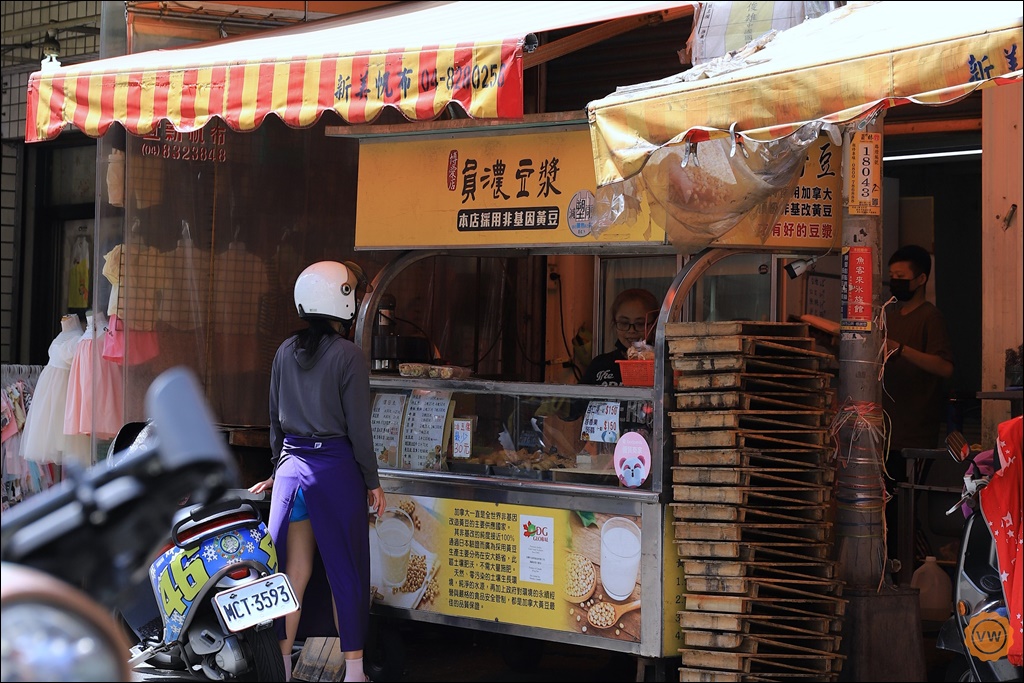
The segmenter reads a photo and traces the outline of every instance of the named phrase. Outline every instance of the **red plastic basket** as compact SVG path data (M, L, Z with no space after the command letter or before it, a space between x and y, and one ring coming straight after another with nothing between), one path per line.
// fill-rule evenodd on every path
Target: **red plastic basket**
M623 386L654 386L654 360L617 360L622 378Z

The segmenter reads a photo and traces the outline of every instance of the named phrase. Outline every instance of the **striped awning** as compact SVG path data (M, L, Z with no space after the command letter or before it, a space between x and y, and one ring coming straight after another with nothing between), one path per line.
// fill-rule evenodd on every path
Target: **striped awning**
M639 173L652 153L665 146L737 134L757 140L780 139L812 121L843 123L885 108L908 103L943 105L961 99L983 86L1021 81L1022 6L1020 2L945 3L854 2L782 32L755 53L707 63L708 71L699 67L669 79L624 89L587 105L598 185L604 187L630 178Z
M394 107L410 120L422 121L437 118L451 103L459 106L472 118L521 118L523 114L523 55L528 36L539 32L657 14L692 12L692 2L402 2L373 10L212 43L138 53L32 73L28 84L26 143L52 139L70 124L91 136L102 136L115 121L135 135L151 134L163 120L182 133L202 128L212 118L221 118L233 131L253 131L271 113L295 128L311 126L328 110L352 124L373 122L386 107Z

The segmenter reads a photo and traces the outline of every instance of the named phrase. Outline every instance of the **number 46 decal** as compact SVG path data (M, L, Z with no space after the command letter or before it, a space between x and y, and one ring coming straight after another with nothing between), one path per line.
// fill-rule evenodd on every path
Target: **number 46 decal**
M170 562L161 574L158 586L164 611L168 615L177 612L184 614L186 607L186 603L190 603L209 579L208 573L202 560L198 555L200 547L188 552L178 553Z

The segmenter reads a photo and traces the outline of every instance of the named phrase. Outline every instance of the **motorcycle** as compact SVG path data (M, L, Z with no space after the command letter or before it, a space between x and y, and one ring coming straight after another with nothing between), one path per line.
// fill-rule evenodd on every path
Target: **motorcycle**
M1024 671L1009 660L1008 653L1013 637L995 542L981 508L980 493L989 483L999 464L992 451L973 452L960 432L951 432L946 439L947 450L954 459L967 467L962 498L947 511L947 516L962 510L965 519L954 581L954 613L942 626L937 638L936 647L954 654L946 673L946 681L1021 681Z
M150 540L164 535L181 498L187 495L199 502L213 499L238 482L237 467L216 430L196 379L186 368L172 368L156 378L146 393L146 412L162 435L115 468L100 464L84 469L67 464L63 481L6 511L0 521L0 560L2 564L2 635L0 681L49 681L62 680L131 681L125 639L112 614L125 592L144 573L155 549Z
M229 491L220 499L204 504L187 504L174 515L169 534L164 532L165 541L149 568L148 581L139 582L117 611L132 641L130 667L145 663L160 669L197 671L210 680L284 681L284 668L273 620L300 608L287 577L278 571L277 554L265 524L248 491ZM123 452L128 457L152 438L151 425L131 422L123 427L110 447L116 450L127 437L135 437ZM112 462L125 456L111 455Z

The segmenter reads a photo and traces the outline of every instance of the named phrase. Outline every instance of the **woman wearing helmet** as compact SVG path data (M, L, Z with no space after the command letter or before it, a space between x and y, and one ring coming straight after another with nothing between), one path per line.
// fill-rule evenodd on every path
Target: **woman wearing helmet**
M307 266L295 281L294 300L298 314L309 324L280 345L273 361L270 386L270 433L274 475L250 488L255 494L272 488L272 500L268 526L281 564L301 601L312 572L315 549L320 549L334 602L334 616L346 662L345 681L367 681L361 660L369 621L369 543L366 502L380 515L386 507L385 495L379 481L370 425L369 369L361 350L345 337L357 311L356 287L366 281L356 264L324 261ZM283 634L278 623L282 656L285 660L286 680L290 680L292 647L297 633L300 611L285 616Z

